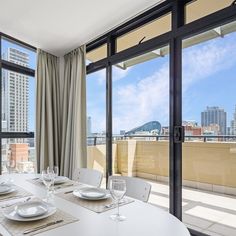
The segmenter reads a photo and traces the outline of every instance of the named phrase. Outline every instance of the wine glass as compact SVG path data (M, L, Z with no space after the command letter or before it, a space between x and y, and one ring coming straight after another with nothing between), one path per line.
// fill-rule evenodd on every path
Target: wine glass
M51 194L50 193L50 188L54 181L55 177L55 175L53 170L43 170L42 173L42 178L43 182L47 189L47 196L46 201L49 202Z
M121 179L112 179L111 178L109 187L112 198L116 201L117 201L117 213L110 216L111 219L117 221L123 221L127 218L125 216L121 215L120 214L119 209L119 205L120 201L124 196L126 192L126 184L125 180Z
M53 173L54 175L53 182L51 186L51 192L54 193L55 193L54 183L56 178L57 178L59 174L59 170L58 166L49 167L48 165L47 170L48 173Z
M13 181L12 177L11 176L12 171L15 169L15 160L11 159L8 159L6 162L6 167L8 175L7 182L7 183L11 184Z
M54 174L55 178L58 177L59 173L59 169L58 166L49 167L48 165L47 170L48 172L53 171L54 171Z

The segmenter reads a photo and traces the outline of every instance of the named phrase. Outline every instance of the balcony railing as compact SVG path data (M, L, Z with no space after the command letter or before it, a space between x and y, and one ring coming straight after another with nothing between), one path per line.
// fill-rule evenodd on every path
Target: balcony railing
M185 135L185 141L200 141L207 142L211 141L222 142L236 142L236 135ZM145 139L146 142L147 140L154 141L168 141L169 139L169 135L115 135L112 137L113 141L126 140L134 139L136 138L140 140L141 139ZM87 137L87 145L90 146L102 145L106 144L106 137L104 136L91 136Z

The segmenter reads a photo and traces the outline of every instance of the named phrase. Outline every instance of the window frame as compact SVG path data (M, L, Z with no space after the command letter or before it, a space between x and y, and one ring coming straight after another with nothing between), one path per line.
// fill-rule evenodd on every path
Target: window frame
M87 44L86 51L94 50L102 44L107 43L107 57L99 61L91 63L87 66L87 75L100 70L106 68L106 103L107 107L106 114L106 167L107 165L106 180L112 173L112 66L123 61L140 55L166 44L170 44L170 79L169 77L170 92L169 99L170 103L169 112L170 119L169 127L170 131L169 138L170 142L169 149L169 170L170 190L169 192L170 200L169 212L182 221L182 143L185 137L181 137L181 141L176 141L175 137L178 135L178 128L182 128L182 40L208 30L222 24L228 23L236 19L236 4L233 4L225 8L189 23L185 25L185 6L194 0L183 0L179 1L171 0L166 0L158 5L103 35L97 39ZM166 14L167 12L171 12L172 16L172 27L171 31L156 37L137 45L116 53L116 38L138 28L151 21ZM192 235L201 236L205 236L205 234L189 228Z
M34 47L26 43L12 37L1 32L0 33L0 167L1 165L0 172L0 176L2 173L2 139L21 138L33 138L35 137L34 132L2 132L2 71L3 69L14 72L33 77L35 77L35 70L30 68L19 65L2 59L2 39L5 39L11 42L27 48L35 52L38 50Z

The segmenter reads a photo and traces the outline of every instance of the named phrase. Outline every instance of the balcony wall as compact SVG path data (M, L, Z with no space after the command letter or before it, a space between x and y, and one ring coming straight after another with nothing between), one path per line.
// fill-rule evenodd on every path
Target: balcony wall
M227 192L232 194L236 194L236 143L216 142L185 142L183 145L183 184L187 186L219 192ZM141 177L144 178L161 181L168 181L169 167L168 159L169 153L169 143L166 141L150 141L128 140L126 141L118 141L113 146L113 168L114 172L124 175ZM105 145L100 145L96 146L88 146L88 166L97 169L104 170L105 164ZM227 188L226 190L221 188Z

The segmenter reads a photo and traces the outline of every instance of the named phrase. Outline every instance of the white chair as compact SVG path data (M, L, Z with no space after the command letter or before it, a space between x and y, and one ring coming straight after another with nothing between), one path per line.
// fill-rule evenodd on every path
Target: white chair
M138 178L133 177L121 176L110 176L109 179L108 184L109 184L111 179L124 179L126 182L126 196L127 196L146 202L148 201L151 189L151 184L150 184L143 180Z
M93 169L83 168L78 168L80 169L75 169L73 174L73 178L72 179L79 182L93 186L98 187L100 187L102 181L103 175L101 172Z

